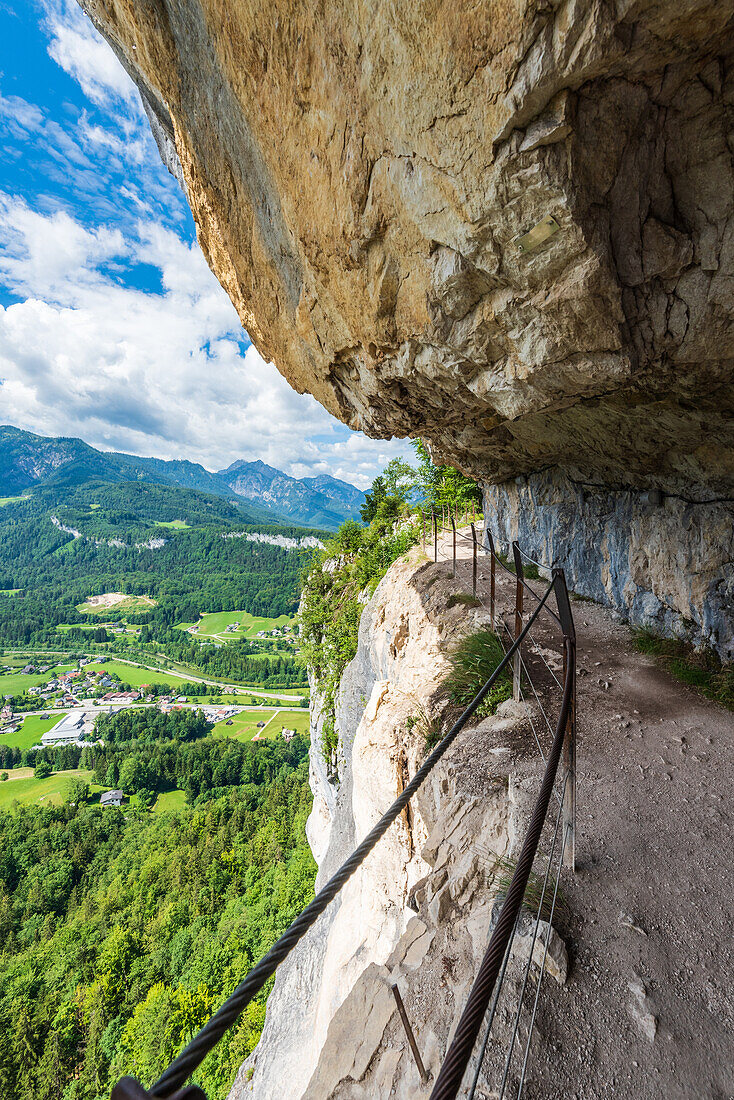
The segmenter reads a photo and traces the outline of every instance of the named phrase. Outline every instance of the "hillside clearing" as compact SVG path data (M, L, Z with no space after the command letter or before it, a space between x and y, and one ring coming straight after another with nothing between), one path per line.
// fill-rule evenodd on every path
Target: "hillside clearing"
M145 611L156 605L157 601L148 596L141 595L137 596L118 592L109 592L99 595L90 596L84 603L77 605L77 610L82 614L100 614L114 608L116 611L133 612Z
M52 804L59 805L63 802L66 792L68 781L73 778L80 778L89 783L93 794L98 795L103 788L93 783L94 773L90 771L79 769L55 772L45 779L36 779L32 774L19 779L10 779L14 772L9 772L9 780L0 782L0 808L7 809L16 799L21 805L41 804Z
M209 638L219 641L227 641L243 638L254 640L259 632L281 629L285 626L293 627L295 616L286 614L273 618L252 615L244 611L225 611L203 614L198 623L180 623L178 629L190 631L194 636ZM229 631L226 628L238 624L237 629Z

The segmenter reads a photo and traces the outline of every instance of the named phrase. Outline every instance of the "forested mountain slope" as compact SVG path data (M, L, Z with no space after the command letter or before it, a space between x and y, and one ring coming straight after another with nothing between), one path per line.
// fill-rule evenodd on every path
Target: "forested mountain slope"
M261 654L262 644L238 637L225 647L190 635L181 624L195 624L204 613L236 610L272 618L296 612L304 558L320 533L309 528L255 523L246 506L189 489L137 482L110 482L95 478L78 485L43 484L25 495L0 505L0 646L59 646L65 639L94 643L95 635L80 632L101 623L124 621L135 633L136 643L216 675L265 684L276 674L283 687L304 680L292 651L272 655L275 665ZM90 614L88 599L110 593L145 598L131 611L129 600L101 608L98 616Z
M18 495L33 488L69 488L86 484L89 480L167 485L209 494L238 504L249 522L289 522L335 530L345 519L357 518L366 495L354 486L325 474L310 478L296 479L262 462L235 461L225 470L214 473L199 464L185 460L166 460L97 450L80 439L43 437L11 426L0 426L0 497Z

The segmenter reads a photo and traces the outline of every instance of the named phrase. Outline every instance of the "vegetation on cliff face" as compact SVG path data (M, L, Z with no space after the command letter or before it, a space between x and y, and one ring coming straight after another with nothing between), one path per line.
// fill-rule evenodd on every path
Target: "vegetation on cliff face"
M83 804L15 809L0 815L0 1096L52 1100L102 1100L120 1076L129 1072L149 1085L293 919L312 894L315 866L305 839L305 821L312 802L307 777L307 742L298 736L291 741L236 746L236 778L223 743L217 761L207 759L189 797L197 797L197 806L155 815L129 807L118 809ZM211 1100L223 1100L242 1061L255 1046L262 1028L268 985L202 1065L195 1078ZM159 748L168 755L198 747L168 742ZM160 746L145 745L142 750L153 754Z
M300 617L300 652L310 669L322 702L322 753L332 775L337 776L337 752L339 733L335 726L335 705L338 688L344 670L357 651L359 624L362 610L391 564L418 541L420 525L413 516L404 513L402 503L394 497L387 497L378 504L375 516L366 528L349 520L314 558L304 578Z
M481 498L477 484L452 467L434 465L426 446L419 439L414 445L418 462L416 469L399 459L393 460L373 483L362 512L366 527L349 520L313 559L304 576L300 616L301 635L300 653L310 670L322 701L322 751L331 775L336 777L339 732L335 727L335 703L340 681L345 668L357 651L359 624L362 610L391 564L417 543L420 535L420 523L415 513L418 502L426 508L475 503Z

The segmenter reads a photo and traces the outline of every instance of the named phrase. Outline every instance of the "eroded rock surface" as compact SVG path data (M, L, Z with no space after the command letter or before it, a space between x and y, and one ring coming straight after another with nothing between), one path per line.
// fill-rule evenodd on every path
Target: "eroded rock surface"
M445 571L422 563L417 551L393 565L362 613L357 654L342 676L336 710L336 726L340 735L338 788L330 778L321 753L321 714L317 693L312 704L312 739L310 779L315 801L307 826L308 838L319 866L317 889L324 885L408 782L422 761L423 736L406 721L418 716L447 670L446 650L454 639L471 627L477 613L460 605L447 611L448 594L456 589ZM418 802L402 815L279 971L260 1044L237 1078L232 1097L247 1095L247 1070L254 1068L252 1085L259 1100L284 1100L283 1081L289 1081L289 1098L301 1097L315 1069L334 1016L364 972L379 974L415 915L407 904L412 887L430 871L423 851L434 816L432 797ZM377 1028L380 1013L372 1021Z
M690 489L678 494L635 493L619 488L606 490L555 471L542 473L485 489L485 510L495 543L508 551L511 540L518 540L523 549L538 561L563 567L576 592L622 612L630 622L716 648L725 659L734 659L734 511L728 501L699 502L687 495Z
M163 147L175 148L205 253L258 346L298 388L308 390L350 425L378 435L419 433L466 468L494 481L559 463L626 483L631 476L729 485L731 453L715 453L713 432L732 434L724 413L731 410L732 208L732 1L538 3L533 0L371 6L355 0L294 4L289 0L155 0L140 6L117 0L85 0L85 7L139 81ZM550 216L556 231L526 242L524 235Z
M311 391L334 415L374 436L421 434L444 457L491 485L549 470L600 492L660 490L694 501L715 501L733 516L733 439L734 170L732 166L734 0L588 0L458 2L365 4L362 0L248 0L81 1L139 85L164 160L185 184L205 256L232 299L253 341L299 391ZM625 543L625 516L615 510L602 516L612 546ZM703 549L685 529L676 536L698 570ZM641 588L651 592L657 581L640 568ZM702 624L710 592L695 605ZM687 596L673 611L690 618Z

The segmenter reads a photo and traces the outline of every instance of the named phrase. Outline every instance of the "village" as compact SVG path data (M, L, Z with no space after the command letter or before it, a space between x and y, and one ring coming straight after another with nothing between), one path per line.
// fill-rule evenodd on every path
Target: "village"
M155 707L163 713L189 708L201 710L210 726L233 726L236 718L244 712L259 711L252 698L250 704L208 703L181 694L159 694L160 684L142 684L137 689L124 686L116 673L96 666L104 666L110 659L104 655L79 657L75 667L59 670L47 665L29 663L19 670L5 664L0 673L39 677L48 676L45 682L24 688L22 695L7 693L0 698L0 738L19 733L27 717L37 718L39 722L53 722L52 726L41 733L40 740L30 747L30 751L71 745L82 747L103 743L94 737L96 719L101 714L111 714L130 707ZM264 729L281 709L274 706L272 715L257 721L251 740L260 740ZM297 730L283 726L279 734L288 743L295 735ZM102 799L103 804L116 804L108 799ZM0 674L0 693L2 689L2 679Z

